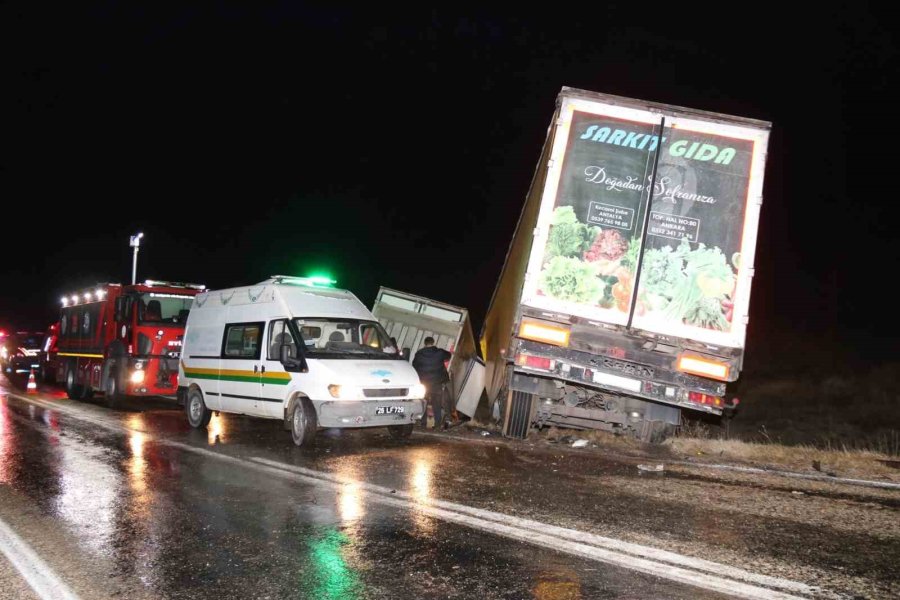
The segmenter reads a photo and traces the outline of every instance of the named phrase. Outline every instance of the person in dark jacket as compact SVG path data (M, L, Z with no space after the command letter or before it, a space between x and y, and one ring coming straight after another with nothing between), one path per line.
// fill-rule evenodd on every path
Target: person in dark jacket
M412 364L419 376L421 382L426 388L426 410L422 418L422 426L427 428L427 403L431 404L434 415L434 429L440 429L443 422L442 417L445 394L445 385L449 380L449 375L445 366L445 361L451 360L451 353L435 346L435 339L427 336L423 341L423 347L416 352Z

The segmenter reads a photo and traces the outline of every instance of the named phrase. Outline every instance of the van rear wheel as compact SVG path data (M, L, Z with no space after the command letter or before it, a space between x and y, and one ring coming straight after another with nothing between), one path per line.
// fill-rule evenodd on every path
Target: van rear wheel
M299 447L311 445L314 441L317 428L317 419L314 407L308 398L298 398L294 403L290 419L292 439L295 445Z
M213 413L206 407L202 393L198 388L194 387L189 390L185 404L186 415L190 425L196 429L202 429L207 427Z

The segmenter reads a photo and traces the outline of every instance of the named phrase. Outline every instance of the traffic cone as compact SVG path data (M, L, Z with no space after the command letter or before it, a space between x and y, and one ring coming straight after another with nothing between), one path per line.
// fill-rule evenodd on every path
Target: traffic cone
M30 372L26 388L27 388L27 393L37 393L37 388L35 376L33 367Z

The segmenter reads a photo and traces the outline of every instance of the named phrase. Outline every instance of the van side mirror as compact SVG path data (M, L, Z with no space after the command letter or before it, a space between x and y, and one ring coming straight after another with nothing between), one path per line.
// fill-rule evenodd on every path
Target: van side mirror
M304 373L308 372L308 365L304 356L300 355L299 359L291 357L291 347L288 345L282 345L280 349L280 361L287 371L292 371Z

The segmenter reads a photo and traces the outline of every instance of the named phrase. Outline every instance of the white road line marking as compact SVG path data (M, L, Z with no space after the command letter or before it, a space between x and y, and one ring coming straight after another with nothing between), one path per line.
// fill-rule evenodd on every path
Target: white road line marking
M352 484L373 493L398 498L402 498L415 505L425 504L526 530L549 534L559 538L600 547L616 552L631 554L635 556L668 563L796 593L807 594L818 593L818 589L802 583L758 574L714 562L585 532L550 525L527 519L438 499L422 500L407 492L336 476L331 474L257 457L250 457L252 461L318 478L325 479L341 485Z
M339 489L344 485L354 485L373 493L369 500L415 511L443 520L490 532L501 536L633 570L659 577L743 598L789 599L799 597L745 583L741 581L704 573L590 544L592 535L566 529L582 541L567 539L554 534L559 528L534 522L527 528L512 523L527 521L515 517L437 500L429 502L416 501L400 490L392 494L389 489L348 479L342 482L330 481L317 476L294 472L293 466L264 459L253 459L276 471L291 472L298 479L311 484ZM813 595L817 590L803 584L775 578L767 578L767 584ZM694 559L666 552L671 557L680 557L688 567ZM765 577L746 572L742 572L747 579ZM465 513L482 513L490 518L483 518ZM724 565L716 565L722 573L730 569ZM443 506L455 506L466 510L449 510ZM606 537L609 541L625 544ZM703 561L708 565L716 564Z
M26 581L38 596L46 600L78 600L78 596L71 591L68 587L36 553L33 549L12 530L4 521L0 518L0 550Z
M348 484L358 485L372 494L370 500L408 510L417 510L430 516L510 538L686 584L742 598L786 600L799 597L785 592L807 595L823 595L823 590L798 582L754 573L717 563L575 530L562 528L503 514L436 499L426 501L418 500L408 493L360 481L343 478L328 473L257 457L243 459L161 437L142 431L157 443L273 474L297 479L309 484L335 491ZM15 398L67 414L72 417L111 430L126 433L140 430L129 428L119 422L100 415L92 416L85 415L72 408L16 394L7 394Z

